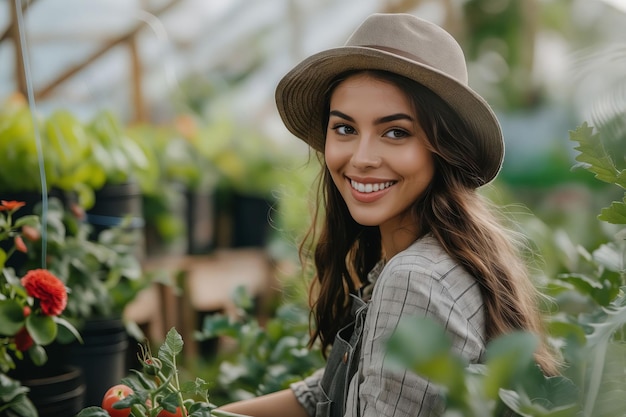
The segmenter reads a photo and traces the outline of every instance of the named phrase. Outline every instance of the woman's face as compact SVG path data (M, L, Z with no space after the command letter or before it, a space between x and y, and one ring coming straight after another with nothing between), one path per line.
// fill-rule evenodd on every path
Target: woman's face
M426 135L418 122L416 113L406 94L393 84L365 74L357 74L340 83L332 93L325 148L325 161L333 180L345 201L350 212L355 221L364 226L380 226L383 239L386 231L391 232L401 228L416 233L418 228L408 210L428 186L434 175L434 164L431 152L427 147Z

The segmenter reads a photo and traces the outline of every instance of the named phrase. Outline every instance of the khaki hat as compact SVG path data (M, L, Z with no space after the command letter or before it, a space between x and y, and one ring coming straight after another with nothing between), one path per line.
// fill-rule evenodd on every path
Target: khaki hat
M372 14L354 32L343 47L334 48L314 54L298 64L280 80L275 95L278 111L285 125L290 132L307 143L315 150L323 152L326 134L323 119L325 94L334 78L344 72L354 70L383 70L395 73L418 82L431 90L451 106L466 124L470 131L482 157L480 163L484 183L490 182L497 174L501 167L504 155L504 142L500 125L492 109L484 99L469 87L465 58L462 49L450 34L435 24L408 14Z

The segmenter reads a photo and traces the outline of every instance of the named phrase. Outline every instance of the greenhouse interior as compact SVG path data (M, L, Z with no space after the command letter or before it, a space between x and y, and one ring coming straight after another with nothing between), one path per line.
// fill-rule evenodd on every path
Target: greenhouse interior
M412 14L446 29L463 49L470 87L488 102L500 124L506 147L498 176L476 193L499 208L525 249L522 254L537 293L547 342L559 358L559 375L545 375L532 364L538 340L522 330L490 339L479 367L467 366L440 328L414 322L414 327L398 328L400 349L393 358L439 387L445 408L439 415L450 417L529 416L625 417L626 413L626 0L4 0L0 2L0 417L238 416L223 405L284 391L326 366L327 353L316 324L316 268L325 267L315 248L324 208L319 196L323 161L283 125L276 103L276 88L282 77L306 57L344 44L360 23L374 13ZM340 273L356 274L347 258Z

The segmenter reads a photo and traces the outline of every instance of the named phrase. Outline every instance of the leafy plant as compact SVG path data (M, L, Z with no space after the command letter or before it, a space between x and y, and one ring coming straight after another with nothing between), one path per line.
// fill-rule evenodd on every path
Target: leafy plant
M34 229L39 224L40 218L33 215L21 217L14 222L13 218L16 211L23 207L25 203L14 201L0 201L0 242L13 242L8 251L0 247L0 401L0 413L9 409L14 415L29 417L36 415L34 408L27 396L28 389L7 374L19 367L19 363L27 356L34 365L40 366L46 363L48 358L44 347L50 344L57 339L59 326L66 329L74 337L80 340L80 336L72 325L61 316L67 305L67 292L63 282L48 270L39 268L29 270L19 279L13 268L6 266L6 261L17 251L24 252L28 250L24 242L24 238L32 237Z
M180 122L184 127L169 126L139 125L127 129L127 135L142 148L149 161L150 171L140 177L140 185L143 195L143 212L146 223L153 225L164 242L171 243L185 232L186 225L180 213L181 200L186 199L186 192L200 192L213 190L219 179L219 173L210 160L199 151L195 133L193 120L181 117Z
M534 363L533 353L539 343L536 337L527 333L513 333L493 340L487 347L484 364L468 364L466 360L451 352L451 341L440 325L428 318L405 319L399 326L389 343L390 355L390 366L407 366L440 386L444 390L447 406L444 416L482 417L507 415L507 410L512 410L520 416L562 417L573 416L578 412L577 389L566 377L545 377Z
M46 248L48 269L63 279L69 290L66 314L79 328L87 318L121 315L126 305L133 300L137 293L151 282L151 278L143 273L139 260L135 254L136 236L125 231L126 224L123 222L118 226L102 231L94 242L90 235L93 227L84 221L84 212L78 207L66 208L57 198L51 198L48 202L48 208L46 216L47 234ZM41 253L43 241L39 238L32 241L27 241L29 258L28 267L38 263L37 253ZM36 213L41 213L41 204L35 207ZM39 225L35 228L40 237L42 231Z
M495 340L488 346L485 363L481 365L469 365L449 351L450 345L442 329L431 322L424 322L417 319L404 323L395 334L390 346L396 361L431 379L443 387L448 407L447 415L482 416L499 416L505 405L509 411L521 416L557 416L612 417L623 414L626 407L626 332L626 228L626 199L612 203L601 211L598 220L617 226L612 238L591 251L571 243L563 243L564 234L556 234L552 239L560 241L560 248L566 248L566 253L556 254L569 261L563 264L570 269L551 278L542 290L554 300L548 319L549 335L555 347L559 348L564 361L563 376L546 378L533 363L532 354L537 346L534 337L524 333L507 335ZM570 139L578 143L576 159L581 167L593 173L598 179L626 191L626 170L618 168L613 157L603 145L602 128L596 133L586 123L570 133Z
M219 388L230 402L277 391L288 387L290 383L297 381L325 365L319 349L308 349L307 345L309 337L308 316L307 312L295 304L284 304L280 306L273 317L262 325L252 313L253 303L243 287L238 287L233 297L239 311L239 315L236 319L219 313L205 318L201 332L196 332L196 339L200 341L223 336L232 338L238 343L234 353L216 359L220 364L217 383Z
M142 352L140 356L142 370L131 370L131 374L120 382L132 389L132 393L113 405L114 409L123 409L130 408L130 416L137 417L158 417L164 410L170 413L180 412L182 416L195 417L246 417L241 415L214 409L217 407L209 402L208 388L209 384L200 378L194 380L181 383L178 371L177 356L182 352L183 339L173 327L167 334L165 342L160 347L156 357L152 356L150 349L146 346L142 346ZM110 417L109 413L100 407L89 407L82 410L76 417Z
M138 144L127 136L121 123L111 111L102 111L95 116L88 125L87 129L92 136L91 151L91 165L92 169L90 177L92 181L91 185L96 190L101 188L105 183L114 184L120 184L132 181L141 181L142 176L149 175L151 167L144 151Z
M83 125L70 112L63 110L57 110L45 118L32 114L23 97L17 95L6 101L0 109L0 191L24 191L41 192L39 169L42 162L45 170L48 190L52 188L76 192L83 204L93 204L93 195L90 156L91 150L91 143L89 134ZM42 146L41 161L37 152L36 129L40 132Z

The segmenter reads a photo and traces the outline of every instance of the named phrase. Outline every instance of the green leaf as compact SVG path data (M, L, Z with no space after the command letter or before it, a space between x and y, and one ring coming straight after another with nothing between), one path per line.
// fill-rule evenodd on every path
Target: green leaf
M580 143L574 149L580 152L575 159L582 164L580 165L595 175L596 178L607 183L615 184L622 173L616 167L614 162L611 157L607 152L602 142L599 134L593 132L593 127L591 127L585 122L575 130L570 132L570 140Z
M82 336L76 328L76 327L72 325L69 321L61 317L57 316L56 316L54 317L53 318L54 322L62 326L72 334L78 342L82 344L83 342Z
M173 326L167 333L165 342L159 347L158 357L171 371L176 372L176 356L182 352L183 344L182 336L178 333Z
M598 217L599 220L605 221L612 224L626 224L626 197L624 197L623 201L619 202L612 202L610 206L602 209L601 213Z
M8 299L4 300L0 300L0 335L13 336L23 327L25 320L22 307L19 302L13 299Z
M211 385L201 378L197 377L194 381L188 381L184 382L181 386L181 392L195 396L200 396L204 398L208 398L208 391Z
M522 417L572 417L576 416L579 409L576 404L570 404L547 409L537 403L533 403L529 397L522 392L522 393L512 390L501 389L499 393L501 400L512 410Z
M612 271L621 273L626 272L626 242L611 242L606 244L602 244L598 249L593 252L593 258L598 264Z
M20 395L28 393L29 389L24 386L22 386L20 382L9 377L5 373L0 373L0 404L8 403Z
M33 345L28 351L29 356L31 360L35 365L40 366L44 365L48 361L48 356L45 350L42 346L38 345Z
M208 315L204 318L202 331L196 333L196 339L201 341L220 336L230 336L235 338L239 335L241 324L237 322L233 322L227 315L221 314L215 314L211 315Z
M32 314L26 318L26 327L34 342L41 345L46 345L51 343L56 338L57 332L57 326L54 320L51 316L41 316L34 314Z
M18 229L25 225L36 227L40 226L40 221L39 216L33 215L27 215L22 217L21 217L15 221L14 228Z
M523 373L529 369L534 363L534 353L539 343L538 338L534 335L524 332L515 332L497 338L488 345L485 356L487 371L484 383L486 396L493 399L497 398L499 389L511 387L514 382L521 377Z
M623 297L614 301L610 307L604 308L605 318L596 320L596 322L588 324L592 331L588 338L588 349L585 353L587 363L585 387L587 387L583 403L585 408L585 415L599 415L597 407L606 407L606 401L601 400L603 396L615 390L615 388L607 389L606 383L615 380L622 381L618 390L622 393L616 398L626 399L626 383L623 382L623 359L617 359L612 353L618 348L613 341L613 335L626 325L626 298ZM622 376L610 377L615 372ZM624 354L620 353L618 358L623 358Z
M390 366L408 366L417 373L445 387L448 391L447 396L449 402L455 404L463 404L466 400L466 389L464 385L464 374L467 363L462 359L451 352L451 342L443 327L430 318L408 318L401 321L389 342L389 348L391 361Z

